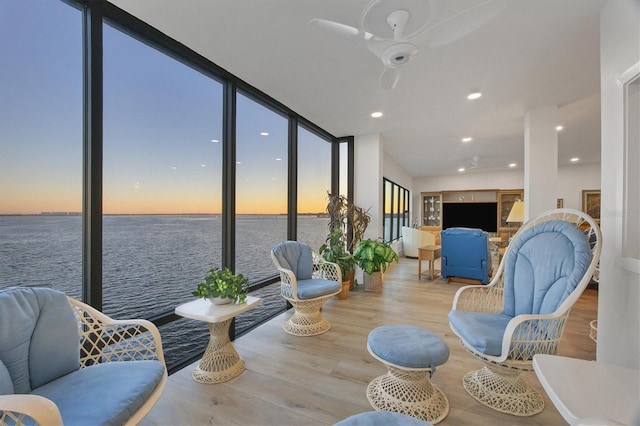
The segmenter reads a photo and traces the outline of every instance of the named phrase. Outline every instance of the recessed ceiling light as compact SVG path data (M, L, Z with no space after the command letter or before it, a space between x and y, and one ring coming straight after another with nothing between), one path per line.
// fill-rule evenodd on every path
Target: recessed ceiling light
M468 142L472 141L472 138L470 137L466 137L462 139L462 142Z
M206 164L202 164L199 166L203 167L206 167Z
M557 125L559 126L556 126L556 129L557 131L561 131L565 128L561 125Z
M241 161L236 161L236 164L242 164Z
M571 158L570 161L573 162L578 162L579 160L579 158L577 157L573 157L575 158Z
M220 141L217 139L211 139L211 142L213 143L217 143Z
M516 163L510 163L508 166L511 168L516 167Z
M178 168L176 166L172 166L171 168L172 170L176 170Z
M482 93L480 92L473 92L466 97L471 100L472 100L480 98L482 95Z
M267 132L260 132L260 135L263 136L267 136L270 134Z
M371 113L371 117L375 118L379 118L383 116L383 113L378 111Z
M464 168L460 168L459 167L458 172L463 172L466 170Z
M281 159L283 158L279 158L279 157L274 160L279 161L283 160Z

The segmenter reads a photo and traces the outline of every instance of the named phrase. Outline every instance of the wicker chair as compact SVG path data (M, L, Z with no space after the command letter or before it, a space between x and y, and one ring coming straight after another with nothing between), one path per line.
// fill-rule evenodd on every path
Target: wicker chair
M53 425L72 424L116 424L134 425L141 421L157 402L167 382L167 374L160 335L155 325L145 320L114 320L93 308L52 289L15 287L0 291L0 326L0 424L30 424Z
M535 354L556 354L566 320L572 307L589 283L599 261L602 239L599 227L591 217L579 211L570 209L559 209L546 212L523 225L513 238L492 281L486 286L468 286L460 288L455 296L449 318L450 327L460 339L464 349L486 363L482 369L467 373L463 379L463 386L470 395L483 404L501 412L519 416L531 416L543 410L544 400L540 394L520 377L521 372L532 371L532 359Z
M320 310L327 300L341 291L342 287L341 271L337 264L318 258L308 245L295 241L283 241L274 246L271 252L273 262L280 273L281 281L281 294L294 308L294 313L291 318L284 323L283 328L287 333L297 336L311 336L324 333L330 329L330 323L322 317Z

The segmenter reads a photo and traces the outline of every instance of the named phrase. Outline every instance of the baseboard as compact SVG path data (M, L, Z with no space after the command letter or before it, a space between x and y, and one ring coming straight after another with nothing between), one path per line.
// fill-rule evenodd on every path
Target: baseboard
M481 285L483 284L481 280L465 278L451 276L447 278L447 282L457 282L465 284L476 284Z

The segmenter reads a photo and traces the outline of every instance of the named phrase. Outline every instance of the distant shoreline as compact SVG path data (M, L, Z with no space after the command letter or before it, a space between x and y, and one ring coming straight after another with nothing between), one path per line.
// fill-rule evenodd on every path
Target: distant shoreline
M102 216L215 216L221 216L221 213L106 213ZM43 212L39 213L0 213L0 217L19 216L82 216L82 212ZM237 214L237 216L267 216L271 217L278 216L286 216L286 213L271 214L263 213L248 213L244 214ZM328 217L328 213L298 213L298 216Z

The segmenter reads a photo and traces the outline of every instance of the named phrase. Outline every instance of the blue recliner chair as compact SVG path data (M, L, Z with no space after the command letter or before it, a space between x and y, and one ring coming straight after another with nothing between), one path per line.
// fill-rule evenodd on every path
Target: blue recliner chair
M441 274L443 278L456 277L480 280L483 284L487 284L491 273L492 265L488 236L487 232L480 229L458 227L454 227L441 231Z

